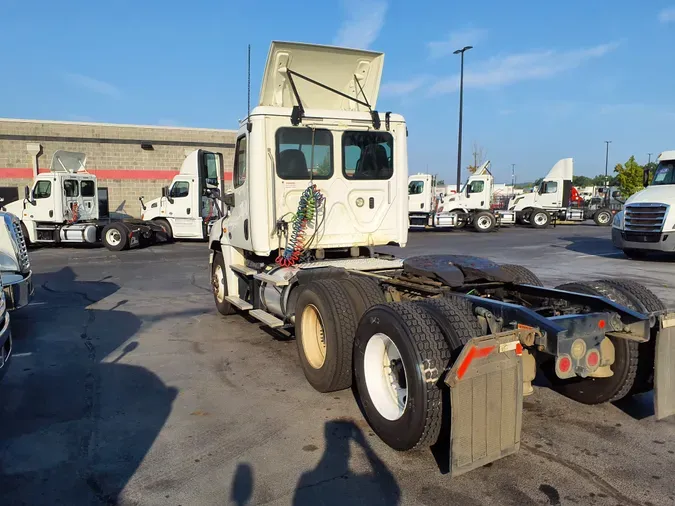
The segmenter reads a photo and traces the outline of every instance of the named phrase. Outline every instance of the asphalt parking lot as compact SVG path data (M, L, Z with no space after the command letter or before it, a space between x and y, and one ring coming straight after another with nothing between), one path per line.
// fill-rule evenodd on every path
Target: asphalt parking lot
M625 506L675 504L675 420L654 421L650 393L620 405L584 406L539 387L526 399L521 452L456 479L442 475L432 452L398 453L388 448L369 430L350 391L320 395L307 384L299 365L294 341L277 338L241 316L221 317L215 309L209 287L207 247L202 243L180 243L121 253L81 248L32 250L36 296L32 305L12 315L16 355L0 387L0 495L2 504L277 505L426 505L537 504L621 505ZM450 253L477 255L530 267L548 284L606 277L626 277L642 282L675 308L675 260L633 262L612 248L608 228L578 225L539 230L509 228L494 234L412 232L403 255Z

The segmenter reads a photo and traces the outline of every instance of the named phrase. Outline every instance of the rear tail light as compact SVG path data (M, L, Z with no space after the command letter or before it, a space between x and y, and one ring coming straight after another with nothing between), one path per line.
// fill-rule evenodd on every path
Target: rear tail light
M574 374L572 371L572 362L571 358L567 355L562 355L557 358L556 363L556 373L559 377L564 378Z
M597 349L590 349L586 356L586 364L589 369L594 370L599 366L600 360L600 355Z

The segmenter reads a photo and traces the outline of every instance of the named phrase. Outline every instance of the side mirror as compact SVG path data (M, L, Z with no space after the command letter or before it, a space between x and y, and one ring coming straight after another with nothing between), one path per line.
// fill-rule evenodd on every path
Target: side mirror
M205 193L207 197L215 199L219 199L221 195L220 189L216 188L205 188Z
M643 170L643 186L646 187L649 185L650 181L650 172L648 168L647 168Z
M229 192L224 195L222 201L223 199L224 204L229 207L234 207L235 205L235 196L233 192Z
M32 205L35 205L35 201L32 198L30 187L26 186L24 188L24 197L25 201L26 201Z
M163 188L162 186L162 197L165 197L168 201L169 203L173 203L173 198L169 195L169 191L168 186L164 186Z

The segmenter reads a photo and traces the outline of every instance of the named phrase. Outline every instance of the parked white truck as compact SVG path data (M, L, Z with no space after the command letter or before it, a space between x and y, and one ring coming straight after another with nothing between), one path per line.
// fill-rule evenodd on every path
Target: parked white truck
M97 244L102 243L110 250L119 251L155 242L157 238L165 238L164 229L155 223L132 219L114 220L109 217L107 205L107 192L104 199L100 196L96 176L86 171L86 154L59 150L54 153L49 172L38 174L31 189L26 187L23 199L5 205L3 209L17 216L21 222L21 229L27 241L31 243L82 243Z
M611 209L602 206L582 207L575 207L571 202L573 173L573 158L566 158L558 161L549 172L537 188L530 193L526 193L515 197L509 202L508 209L516 212L516 219L518 223L527 224L535 228L546 228L554 220L577 221L583 221L591 219L599 226L611 226L613 215Z
M0 273L4 295L8 309L12 310L21 308L29 303L34 292L30 262L25 240L21 228L19 219L12 214L0 211Z
M403 116L375 111L383 62L382 53L275 41L270 48L259 102L237 131L233 191L222 196L228 212L212 226L209 242L212 289L217 310L225 316L242 311L270 327L294 332L302 369L309 383L321 393L354 387L365 416L376 434L393 448L404 451L446 441L452 475L462 474L519 450L524 395L532 394L532 382L539 367L558 391L582 403L598 404L655 388L656 419L675 414L675 318L650 291L630 280L583 281L548 290L531 271L516 265L498 265L486 259L454 255L432 255L403 259L375 252L377 245L407 245L408 231L407 129Z
M614 245L625 253L629 258L638 259L644 258L651 252L675 252L675 183L675 150L661 152L657 160L658 164L651 182L649 171L645 171L643 179L644 189L632 195L626 200L623 210L615 215L612 226L612 240Z
M145 203L141 197L141 219L154 222L163 228L169 239L207 239L213 222L223 216L218 197L224 188L223 154L210 152L203 150L195 150L189 154L183 162L179 174L174 177L170 186L162 188L162 196Z
M419 174L409 177L409 218L411 227L452 228L461 228L472 225L477 232L490 232L497 226L515 223L515 211L492 210L493 198L494 179L489 170L491 161L487 161L473 174L469 177L465 186L460 192L439 197L434 194L434 187L435 179L432 175ZM432 184L426 184L429 179Z

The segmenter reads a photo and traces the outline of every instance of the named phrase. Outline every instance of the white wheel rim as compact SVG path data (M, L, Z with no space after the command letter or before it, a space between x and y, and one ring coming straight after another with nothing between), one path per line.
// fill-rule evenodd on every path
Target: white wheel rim
M214 271L212 281L213 289L216 296L218 302L224 302L225 294L225 290L224 275L222 267L220 265L216 265Z
M546 213L536 213L534 217L534 222L538 225L542 225L546 223L547 222L547 218L545 214Z
M491 219L486 216L482 216L478 219L477 223L478 227L482 229L487 229L489 228L491 224Z
M106 234L106 239L108 243L112 246L116 246L120 244L121 240L121 236L120 232L116 229L112 229L108 230Z
M398 420L404 413L408 398L408 378L399 350L393 341L386 334L378 333L372 336L366 345L364 357L364 374L367 390L375 408L384 418L391 421Z
M598 215L598 221L603 224L609 222L610 218L610 217L609 213L603 212Z
M319 369L325 364L326 350L326 343L323 323L319 312L315 305L309 304L304 309L301 316L301 335L303 351L310 366L315 369Z

